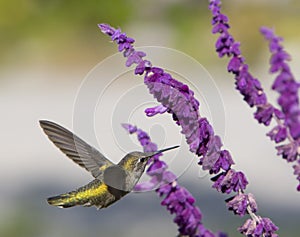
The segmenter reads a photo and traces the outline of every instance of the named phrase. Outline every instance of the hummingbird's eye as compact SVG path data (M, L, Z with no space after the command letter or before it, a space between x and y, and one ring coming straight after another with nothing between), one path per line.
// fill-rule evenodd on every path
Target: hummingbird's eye
M143 157L138 160L143 163L146 161L146 157Z

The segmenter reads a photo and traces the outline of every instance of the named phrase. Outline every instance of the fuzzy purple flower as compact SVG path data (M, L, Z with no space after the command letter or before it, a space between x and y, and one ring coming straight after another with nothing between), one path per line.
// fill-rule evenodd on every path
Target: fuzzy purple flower
M285 140L284 137L289 137L289 143L275 147L280 155L289 162L293 162L297 160L299 153L300 125L300 111L298 93L300 84L295 80L293 75L287 62L290 58L289 54L284 49L281 43L284 40L280 37L276 36L273 30L262 26L261 32L269 42L269 49L272 54L270 62L270 73L278 73L278 74L271 88L279 93L279 97L277 101L281 108L284 115L284 123L285 127L280 124L276 127L268 134L274 142L279 142ZM299 184L296 190L300 191ZM300 182L299 176L296 177Z

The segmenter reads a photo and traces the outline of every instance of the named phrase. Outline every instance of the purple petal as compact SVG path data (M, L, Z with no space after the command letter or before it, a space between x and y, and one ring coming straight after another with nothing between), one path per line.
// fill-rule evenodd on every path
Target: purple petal
M135 74L138 75L142 75L145 71L149 71L152 66L151 62L147 60L143 60L136 66L135 70Z
M278 146L276 148L278 152L276 153L279 155L283 155L281 156L289 162L292 162L296 160L298 155L298 150L299 144L296 142L292 142L287 144Z
M136 184L134 188L134 191L150 191L152 190L159 185L160 181L157 177L158 176L153 176L149 181L141 183Z
M98 26L103 33L108 35L111 36L114 34L115 30L114 28L107 24L98 24Z
M166 112L167 111L167 107L166 109L163 105L159 105L151 108L147 108L145 111L146 115L149 117L151 117L157 114L162 114Z
M273 116L274 108L270 104L266 104L266 105L257 107L257 110L254 115L255 119L258 120L259 123L262 123L266 125L267 126L269 125Z
M236 214L242 216L244 216L246 214L247 210L247 205L248 199L247 195L243 194L237 194L237 195L231 198L226 200L228 209L233 211L235 215Z
M131 134L136 132L137 131L137 127L130 124L123 123L122 126L124 128Z
M279 125L275 126L268 134L267 132L267 136L269 136L271 140L273 140L277 143L284 141L287 137L287 132L286 127Z

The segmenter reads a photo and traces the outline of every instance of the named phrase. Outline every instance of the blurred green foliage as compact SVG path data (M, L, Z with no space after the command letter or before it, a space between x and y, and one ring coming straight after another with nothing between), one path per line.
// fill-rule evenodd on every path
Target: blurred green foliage
M86 43L89 43L91 32L99 33L96 27L97 23L106 22L117 25L126 23L131 13L131 8L127 1L120 0L100 1L92 0L84 3L78 0L55 0L51 1L41 0L12 0L10 1L0 0L0 47L2 59L12 53L17 55L22 53L23 49L32 49L31 56L40 51L58 53L67 46L67 49L71 50L81 45L84 47Z
M0 236L11 237L30 237L42 235L44 228L39 222L38 219L34 221L32 218L29 217L33 214L31 212L37 212L37 210L32 210L29 212L25 212L25 210L21 208L19 208L12 213L14 213L11 217L6 219L6 221L0 223Z
M63 0L65 1L57 0L50 1L40 0L18 0L6 1L2 0L0 3L0 19L1 33L6 33L5 37L7 41L18 40L24 37L32 36L39 37L49 37L52 32L62 33L67 29L72 29L73 31L81 29L90 29L99 22L108 21L113 24L117 24L121 22L126 22L131 13L131 9L127 3L127 1L121 0L100 1L92 0L84 3L78 0Z
M93 0L86 2L75 0L55 0L51 1L41 0L0 0L0 62L13 62L17 59L34 59L36 55L52 58L57 61L67 62L76 58L80 61L101 57L99 52L105 52L108 44L104 44L104 37L99 37L99 32L96 26L97 23L106 22L123 29L135 22L143 23L150 22L170 28L172 42L167 46L181 50L202 61L215 60L214 45L216 37L211 34L211 16L208 10L208 1L198 0L174 1L155 1L143 0L139 1L127 0ZM275 0L273 5L267 1L257 2L229 0L223 6L223 10L230 18L230 23L233 33L237 40L242 41L242 49L244 54L250 62L257 58L257 50L266 47L258 31L260 25L276 26L278 33L284 37L299 37L300 31L296 26L300 16L299 11L300 4L296 1L285 3ZM147 42L139 42L143 45L147 45ZM164 37L158 34L157 38Z

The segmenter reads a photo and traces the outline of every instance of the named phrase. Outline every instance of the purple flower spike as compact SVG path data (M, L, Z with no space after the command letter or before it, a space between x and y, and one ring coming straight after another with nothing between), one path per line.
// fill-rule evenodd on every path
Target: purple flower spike
M232 73L235 77L235 81L236 89L243 95L243 99L247 102L250 107L255 107L256 111L254 114L255 119L260 123L269 126L273 118L277 124L267 135L272 140L276 143L282 142L288 140L289 144L285 145L277 146L278 154L291 163L296 160L298 155L295 145L299 145L300 133L300 110L298 94L300 83L296 82L287 62L291 59L289 55L284 49L281 44L283 39L275 35L273 30L265 27L261 27L261 32L269 42L269 48L272 55L270 61L270 72L278 74L271 88L279 93L279 97L277 101L281 108L281 112L269 103L261 85L259 81L252 76L249 71L248 66L245 62L245 58L241 54L240 47L240 43L235 40L228 30L230 28L228 18L221 13L221 0L209 0L209 8L213 17L212 23L213 29L213 34L219 34L215 47L220 58L226 56L230 59L227 68L228 72Z
M181 128L181 132L185 135L186 141L190 148L190 151L201 157L199 163L212 174L218 174L212 179L214 182L213 187L219 191L225 193L237 192L238 194L243 193L248 183L244 173L235 171L230 167L234 163L228 150L221 150L222 144L220 138L214 134L214 130L206 118L201 117L199 113L199 102L195 99L193 91L186 85L176 80L162 69L157 67L152 67L150 62L143 60L144 54L137 53L131 44L132 40L126 41L126 35L117 30L111 35L112 39L118 43L129 42L131 46L124 50L123 55L128 58L133 54L138 55L137 60L133 60L132 63L137 65L134 73L141 74L145 73L144 81L150 92L163 107L159 108L152 108L146 111L150 115L158 114L161 108L165 108L167 113L171 113L174 120ZM138 190L147 189L157 186L156 192L163 198L162 205L165 205L170 212L175 214L175 221L179 227L179 231L182 235L197 236L215 236L201 224L199 211L194 205L194 199L186 190L179 186L174 175L167 173L167 166L164 162L160 161L157 155L151 159L150 163L153 162L146 172L152 177L150 182L137 186ZM268 123L270 114L268 104L264 93L258 80L253 78L248 71L248 66L242 63L241 66L233 66L232 71L239 69L237 73L237 86L250 106L257 106L265 109L257 112L257 116L264 123ZM226 27L222 27L222 38L219 42L220 49L219 53L222 55L233 55L239 57L240 52L238 43L234 42L233 38L225 31ZM156 145L151 142L149 136L141 130L137 128L136 132L139 140L145 151L157 151ZM215 22L220 18L225 25L228 19L220 14L216 7L220 1L211 1L211 9L215 18ZM253 196L248 195L247 207L247 211L256 209L256 205ZM278 118L282 115L272 108L271 113ZM237 214L241 214L242 210L236 212L236 208L230 208ZM111 33L111 28L106 27L105 31ZM252 210L251 217L257 219Z
M269 42L269 46L272 56L270 62L271 66L270 71L272 73L278 72L279 74L276 79L272 87L275 90L279 93L278 103L281 107L283 112L285 115L285 121L290 131L291 136L296 140L296 139L300 138L300 113L298 93L299 87L299 83L295 81L294 77L287 63L290 59L289 55L284 49L281 43L283 40L282 38L275 35L272 29L266 27L262 27L261 32Z
M295 79L287 63L290 59L290 55L286 52L281 44L283 40L281 37L276 36L273 30L266 27L262 27L261 32L269 42L269 49L272 54L270 62L271 65L270 70L271 73L278 73L278 74L271 88L279 93L278 103L281 107L284 121L284 126L280 124L270 131L267 135L276 142L280 142L285 140L285 138L289 138L289 143L284 145L277 146L278 155L280 155L289 162L293 162L297 160L299 152L300 126L300 113L298 93L300 84ZM300 191L300 186L298 186L296 190ZM299 176L296 177L299 181Z
M219 233L215 235L210 231L205 228L201 222L202 216L201 211L194 205L195 201L194 197L184 188L179 185L176 180L176 175L169 171L168 172L166 162L160 161L157 156L156 159L151 159L152 163L146 173L151 176L151 180L147 182L138 184L136 185L135 190L140 191L151 190L152 188L156 188L156 192L163 198L161 205L166 206L167 210L172 214L175 214L174 222L179 226L178 230L181 235L187 235L192 237L209 236L213 237L222 236L226 236L224 233ZM152 143L148 134L132 125L127 124L122 126L131 134L136 133L139 140L145 151L157 151L157 147L156 144ZM207 234L199 234L199 229L203 233Z

